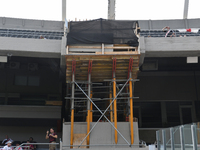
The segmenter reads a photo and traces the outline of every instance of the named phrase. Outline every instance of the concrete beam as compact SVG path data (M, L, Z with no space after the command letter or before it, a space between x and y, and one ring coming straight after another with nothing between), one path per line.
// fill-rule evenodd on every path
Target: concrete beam
M45 57L56 58L60 58L61 52L61 40L56 40L38 39L18 38L4 37L0 37L0 55L5 56L9 55L10 56L15 56L34 57Z
M56 119L60 119L61 115L61 106L17 106L1 105L0 108L0 118L35 118Z
M145 57L183 57L196 56L200 56L200 47L199 43L200 37L194 36L196 37L174 37L164 38L166 37L156 38L151 37L149 38L144 38L144 42L142 38L140 38L140 45L145 48ZM145 45L142 45L143 44Z

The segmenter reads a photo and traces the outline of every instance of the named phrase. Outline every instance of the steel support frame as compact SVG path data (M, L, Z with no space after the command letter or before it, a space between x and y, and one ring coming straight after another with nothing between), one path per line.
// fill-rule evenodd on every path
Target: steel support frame
M198 146L197 137L197 129L196 131L197 128L195 124L191 125L192 141L193 145L193 150L198 150L197 144Z
M163 150L166 150L166 131L164 130L162 130L162 134L163 146Z
M160 131L156 131L156 135L157 145L157 150L160 150Z
M115 77L116 69L116 58L113 58L113 66L112 70L113 84L113 97L116 97L116 75ZM114 99L114 125L117 130L117 100L117 99ZM117 145L118 142L118 138L117 131L116 129L115 132L115 142Z
M74 132L73 134L74 126L74 100L75 86L74 82L75 80L75 74L76 64L76 60L72 60L72 86L71 101L71 132L70 141L70 145L73 145L73 138ZM73 148L73 146L70 147Z
M128 77L129 79L130 77L129 84L129 96L130 100L129 98L130 112L129 119L130 125L130 129L131 135L130 133L131 137L131 144L135 143L134 142L134 134L133 119L133 98L132 100L133 94L133 87L132 76L132 72L133 58L130 58L129 62Z
M171 150L175 150L174 136L174 128L170 128L170 132L171 146Z
M91 115L92 112L91 111L92 104L88 98L87 103L87 134L89 133L90 129ZM89 60L88 69L88 95L91 99L91 79L92 65L92 60ZM89 145L90 137L89 135L88 134L87 140L87 145Z
M115 127L112 123L105 115L108 110L110 107L114 102L114 101L122 91L126 85L129 81L130 80L129 78L120 90L112 100L112 101L109 105L105 110L104 112L101 111L91 99L82 89L79 85L77 85L79 84L74 81L75 84L90 101L93 105L93 106L97 108L98 111L102 114L94 125L90 130L90 131L82 141L79 146L80 147L89 135L93 130L98 123L101 119L103 117L106 119L117 132L124 140L131 148L131 145L126 139Z
M184 132L184 126L183 125L179 127L180 133L180 140L181 146L181 150L185 150L185 145Z

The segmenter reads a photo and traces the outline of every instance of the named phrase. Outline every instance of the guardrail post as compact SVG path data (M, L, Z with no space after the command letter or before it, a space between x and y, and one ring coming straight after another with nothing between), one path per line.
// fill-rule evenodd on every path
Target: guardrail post
M181 146L181 150L185 150L185 146L184 133L183 128L184 130L184 126L183 125L179 127L180 133L180 138Z
M162 130L162 134L163 146L163 150L166 150L166 131L164 130Z
M171 144L171 150L175 150L174 143L174 128L170 128L170 132Z
M195 133L197 133L196 129L196 125L191 125L191 129L192 139L193 146L193 150L197 150L198 149L197 146L197 134Z
M160 150L160 138L159 133L161 132L157 131L156 132L157 145L157 150Z
M60 150L62 150L62 142L60 138Z

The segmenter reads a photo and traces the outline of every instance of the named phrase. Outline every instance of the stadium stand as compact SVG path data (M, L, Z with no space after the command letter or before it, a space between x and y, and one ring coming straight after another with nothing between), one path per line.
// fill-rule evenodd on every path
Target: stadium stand
M164 32L161 30L141 30L140 32L140 36L149 37L165 37L166 32ZM186 36L200 36L200 31L197 32L199 33L186 32L182 33L184 32L180 32L177 30L173 30L176 36L176 37L183 36L181 37Z
M41 35L46 39L61 40L63 35L64 35L64 32L52 31L45 31L31 30L27 30L11 29L0 29L0 37L6 37L23 38L30 38L39 39Z

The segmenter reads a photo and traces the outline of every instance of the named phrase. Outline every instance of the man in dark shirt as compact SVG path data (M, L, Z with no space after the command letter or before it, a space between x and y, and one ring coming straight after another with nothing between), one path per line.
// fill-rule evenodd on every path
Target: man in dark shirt
M49 143L56 143L57 134L55 133L53 128L50 128L50 134L48 130L46 133L46 139L49 139ZM54 144L50 144L49 146L49 150L55 150L56 149L56 145Z

